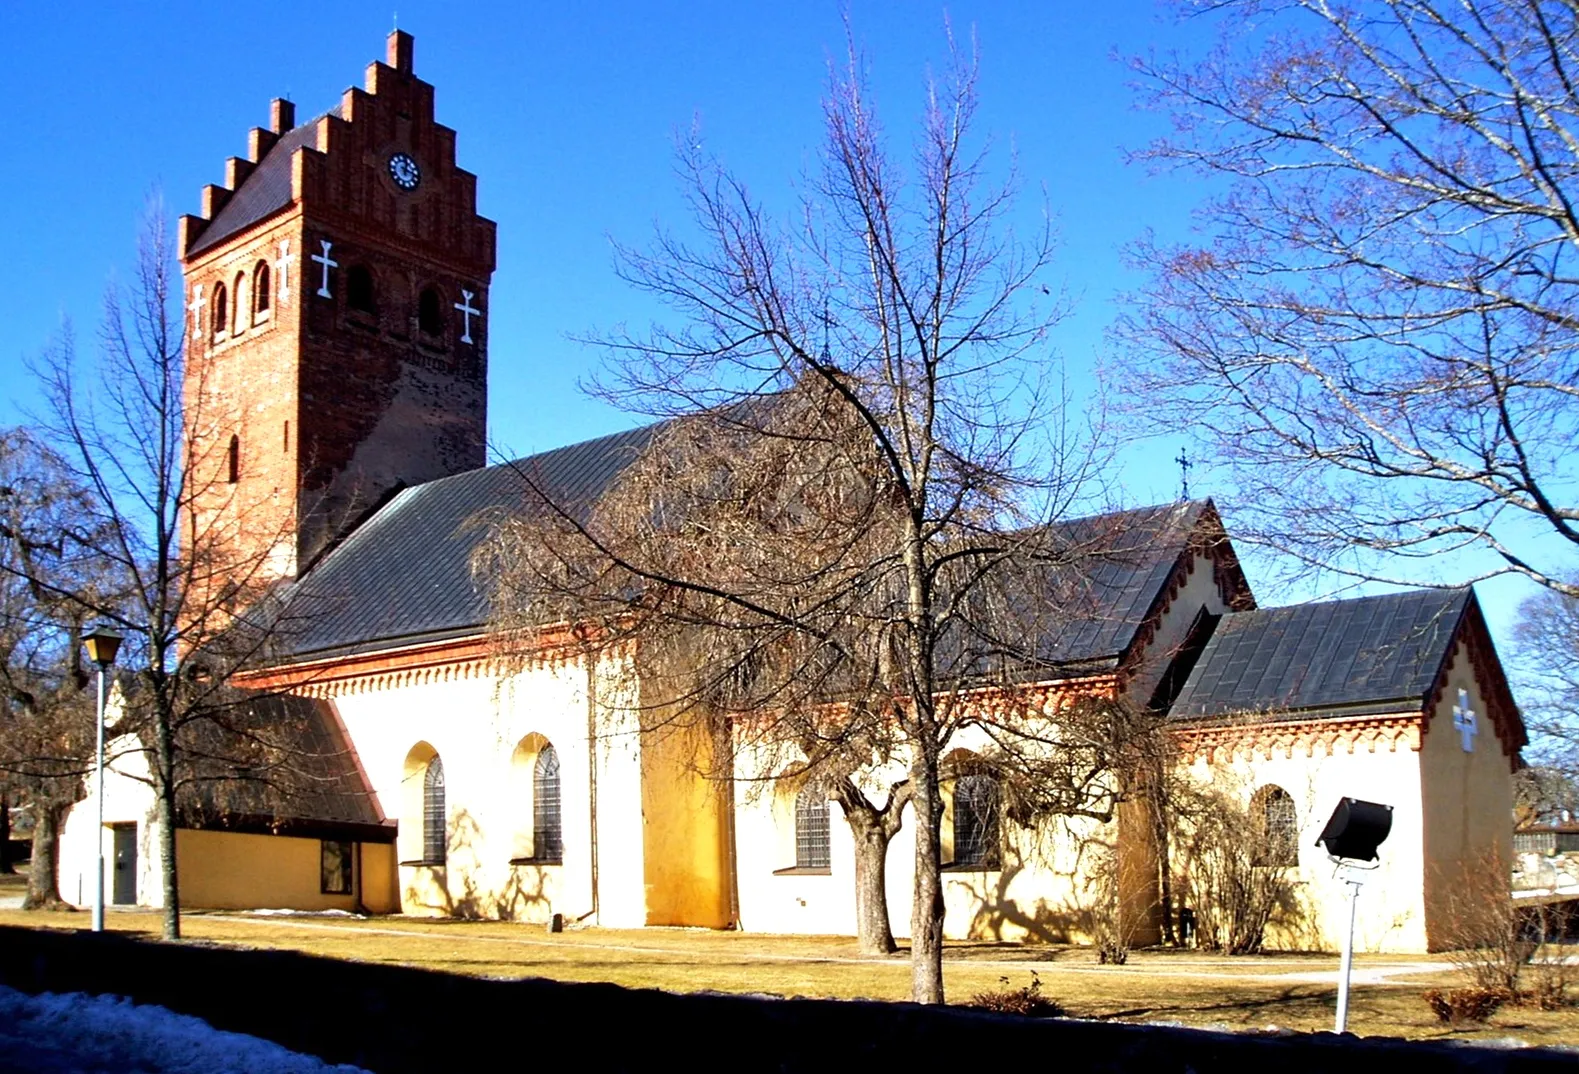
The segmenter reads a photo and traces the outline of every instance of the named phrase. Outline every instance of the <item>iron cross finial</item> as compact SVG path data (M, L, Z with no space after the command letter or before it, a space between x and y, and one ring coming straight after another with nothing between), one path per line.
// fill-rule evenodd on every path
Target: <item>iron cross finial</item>
M1188 458L1185 449L1181 449L1180 455L1173 460L1180 465L1181 477L1181 501L1188 501L1190 497L1188 481L1188 471L1193 465Z

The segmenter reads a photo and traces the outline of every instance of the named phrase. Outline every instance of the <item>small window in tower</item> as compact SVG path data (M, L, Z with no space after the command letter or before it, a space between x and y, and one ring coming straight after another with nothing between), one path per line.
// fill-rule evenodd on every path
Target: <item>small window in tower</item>
M226 288L223 284L217 284L215 290L213 301L212 324L213 335L217 338L223 337L229 324L228 301L228 294Z
M282 439L282 451L288 453L290 448L290 423L288 419L283 421Z
M233 435L230 439L227 452L227 482L233 484L239 480L239 436Z
M436 337L442 335L444 325L441 302L438 292L432 288L426 288L420 293L418 308L418 327L423 334Z
M234 320L232 326L232 334L239 334L247 325L246 317L247 304L245 300L245 292L246 274L239 271L234 278L233 289L233 306Z
M254 322L266 319L269 314L271 298L270 287L270 269L266 262L260 261L255 268L253 280L254 306Z
M347 301L350 309L367 314L377 314L377 308L374 281L371 273L364 265L356 265L350 269L347 278Z

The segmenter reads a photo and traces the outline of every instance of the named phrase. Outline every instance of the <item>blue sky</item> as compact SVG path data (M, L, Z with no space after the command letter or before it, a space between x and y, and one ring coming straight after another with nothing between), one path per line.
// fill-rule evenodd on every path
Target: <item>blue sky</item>
M196 211L201 185L222 180L224 159L244 152L248 128L266 124L270 98L289 95L304 118L333 105L382 51L393 20L416 37L416 73L436 86L438 119L458 130L459 163L479 175L479 210L499 223L499 268L491 284L491 439L520 455L629 426L637 420L584 398L576 387L597 357L568 337L647 320L653 311L614 277L609 240L640 243L658 222L684 222L671 165L673 137L698 119L708 146L770 202L788 206L793 181L816 147L828 61L843 50L839 3L654 2L433 4L300 3L282 0L267 5L194 3L8 4L0 14L0 94L6 113L0 145L0 359L5 385L0 422L18 422L31 393L22 365L69 317L89 342L105 284L130 261L139 214L150 191L161 191L172 215ZM1161 130L1162 118L1136 110L1119 56L1198 44L1198 28L1179 24L1156 0L1111 0L1101 3L1043 2L950 3L946 12L958 35L976 33L982 60L980 125L1025 179L1024 221L1033 226L1044 194L1062 233L1057 270L1077 299L1055 342L1076 382L1098 361L1122 291L1138 282L1120 267L1120 249L1146 228L1180 236L1204 191L1190 179L1151 176L1123 158ZM920 110L925 73L944 56L942 5L850 1L851 20L871 62L878 103L891 133L903 137ZM1123 497L1133 504L1173 499L1178 493L1177 443L1126 455ZM1503 640L1519 587L1496 585L1483 592ZM1194 472L1192 493L1212 495L1210 475ZM1268 604L1300 595L1261 591Z

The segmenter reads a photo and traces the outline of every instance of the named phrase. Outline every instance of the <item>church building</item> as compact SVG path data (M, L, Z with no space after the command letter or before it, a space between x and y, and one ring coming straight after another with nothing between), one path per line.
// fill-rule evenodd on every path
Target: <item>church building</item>
M470 566L488 512L522 510L522 487L512 467L483 465L495 224L477 214L477 178L455 165L456 133L435 120L433 87L415 76L412 37L395 31L382 61L331 110L301 122L283 99L179 229L186 288L189 428L212 468L193 522L289 591L295 620L277 661L237 682L291 708L332 766L321 793L283 812L193 816L176 835L183 902L191 908L284 908L459 916L618 927L697 926L781 933L855 933L854 844L836 806L814 788L705 778L675 742L642 727L642 682L630 652L587 650L570 624L545 624L525 658L503 659L490 639L488 594ZM1466 871L1511 858L1511 780L1527 737L1472 590L1425 590L1285 607L1259 608L1213 503L1193 500L1126 513L1127 543L1091 579L1092 601L1048 642L1061 670L1033 688L1053 715L1073 696L1128 697L1167 714L1183 777L1236 798L1260 818L1270 868L1286 869L1293 893L1269 933L1273 946L1334 948L1346 923L1345 889L1315 838L1343 796L1391 804L1394 827L1361 905L1358 943L1365 950L1422 951L1443 945L1450 893ZM1059 941L1089 938L1096 891L1093 845L1118 855L1127 895L1142 908L1133 940L1156 939L1160 901L1155 841L1133 814L1022 829L999 812L990 777L961 775L943 788L948 936ZM114 862L113 901L148 905L159 898L153 803L132 756L111 772L100 839ZM523 461L550 498L590 504L649 446L648 427L551 450ZM93 797L74 808L62 836L61 893L85 904L95 856ZM888 850L890 915L898 934L909 930L912 819ZM949 747L964 758L989 746L967 730Z

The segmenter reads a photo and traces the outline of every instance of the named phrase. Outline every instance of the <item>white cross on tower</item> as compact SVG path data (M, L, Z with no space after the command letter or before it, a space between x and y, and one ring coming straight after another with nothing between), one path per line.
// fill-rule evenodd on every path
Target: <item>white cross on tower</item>
M320 240L322 251L321 255L317 254L311 256L311 260L322 265L322 273L321 284L316 293L319 297L328 298L332 297L329 287L329 272L331 268L338 267L338 263L329 258L332 242L326 240Z
M463 302L454 304L454 308L463 313L463 334L460 341L471 344L473 341L470 334L470 316L479 314L480 310L471 306L471 301L474 296L473 292L462 289Z
M193 313L192 339L201 340L203 333L203 308L208 304L203 292L203 284L198 284L195 289L194 297L188 307Z
M292 259L289 249L289 240L284 240L279 243L279 256L275 263L277 274L279 281L277 291L279 303L282 307L288 304L290 295L289 284L289 269Z
M1470 705L1469 696L1466 689L1458 689L1458 701L1453 710L1455 729L1460 733L1462 749L1466 753L1473 752L1474 740L1478 733L1477 717Z

